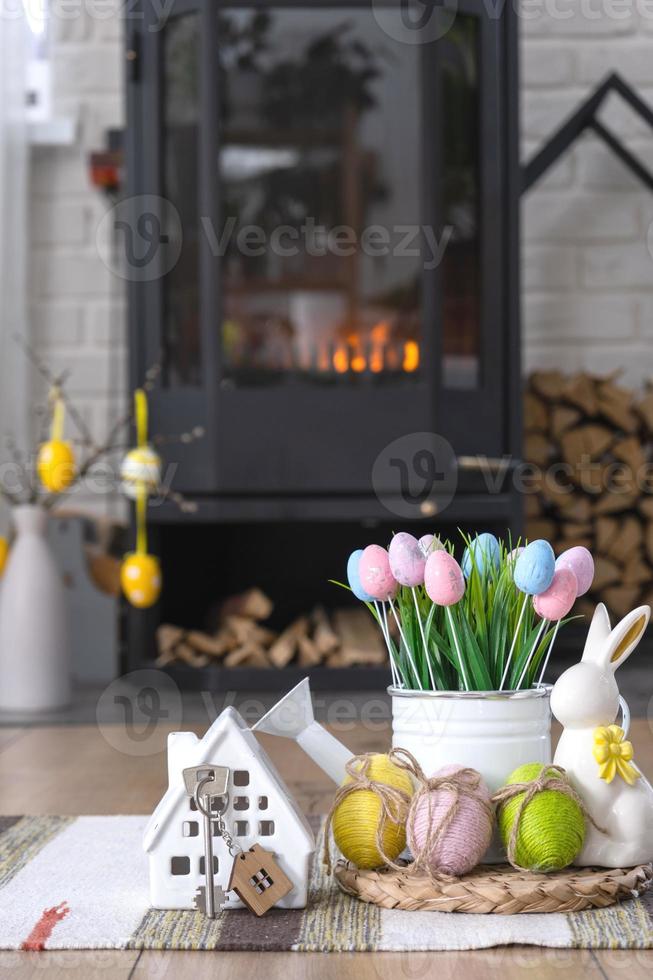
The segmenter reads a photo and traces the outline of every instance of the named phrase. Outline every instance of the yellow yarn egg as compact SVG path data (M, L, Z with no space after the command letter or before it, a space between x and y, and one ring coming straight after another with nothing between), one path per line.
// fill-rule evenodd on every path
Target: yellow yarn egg
M70 443L60 440L53 439L42 444L39 450L37 461L37 469L40 480L45 489L53 493L61 493L71 485L75 477L76 465L74 452Z
M5 567L7 562L9 551L9 545L8 540L4 537L0 537L0 578L4 573Z
M157 601L161 590L161 573L158 558L148 554L131 553L125 556L121 566L121 586L124 594L131 605L142 609L150 607Z
M382 807L380 798L371 789L357 789L346 796L339 804L333 814L332 823L334 841L344 857L361 869L374 869L383 866L385 862L378 849L376 841L378 828L381 821ZM405 793L410 798L413 794L413 785L408 773L397 766L384 754L376 754L371 757L367 776L372 781L388 785ZM406 846L405 815L404 820L398 825L386 820L381 840L385 854L392 860L396 859ZM342 785L352 782L352 778L348 775Z
M144 484L148 494L156 493L161 483L161 460L159 456L151 446L146 445L129 450L123 460L121 466L122 489L125 494L132 499L136 499L138 484Z

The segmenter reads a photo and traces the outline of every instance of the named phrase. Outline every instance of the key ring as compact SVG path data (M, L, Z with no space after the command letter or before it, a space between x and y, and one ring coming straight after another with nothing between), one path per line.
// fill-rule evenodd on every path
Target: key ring
M210 820L217 818L215 821L220 835L226 843L230 856L234 857L243 852L242 849L236 842L227 829L225 822L222 818L227 809L229 800L229 796L228 792L219 796L224 802L223 808L211 811L211 797L207 796L209 803L209 810L205 809L204 805L200 798L200 794L205 785L209 784L214 781L208 776L197 782L193 797L198 810L202 815ZM213 797L213 799L218 799L218 797Z

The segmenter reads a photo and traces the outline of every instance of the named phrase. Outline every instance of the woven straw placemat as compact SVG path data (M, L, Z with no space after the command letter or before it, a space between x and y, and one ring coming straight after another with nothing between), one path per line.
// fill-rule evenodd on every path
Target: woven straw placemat
M348 862L339 860L333 872L343 891L366 902L393 909L502 914L564 912L577 912L589 908L604 908L624 899L637 897L645 892L653 881L653 865L649 864L627 869L572 868L549 874L516 871L509 865L481 865L465 876L457 879L432 880L426 876L411 875L395 870L361 871Z

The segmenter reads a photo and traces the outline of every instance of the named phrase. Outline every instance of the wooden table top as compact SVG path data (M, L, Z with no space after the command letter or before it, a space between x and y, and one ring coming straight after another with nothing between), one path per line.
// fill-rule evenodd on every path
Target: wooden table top
M653 951L597 951L524 947L501 947L495 949L463 952L322 954L265 953L223 953L171 951L57 951L37 953L0 952L0 980L42 978L46 968L48 980L66 977L82 980L141 980L152 977L158 980L196 980L207 975L217 980L239 980L265 971L266 980L312 980L436 980L462 977L466 980L511 980L516 976L542 980L582 975L590 980L642 980L653 972ZM159 726L145 756L134 754L134 743L126 738L120 727L64 726L56 727L0 728L0 814L138 814L151 812L166 788L165 746L168 728ZM333 785L319 768L291 741L262 735L262 742L306 814L325 814L333 794ZM335 732L354 752L372 751L389 742L388 726L379 723L368 728L353 723ZM653 742L650 723L643 719L634 720L630 736L637 747L637 761L648 774L653 776Z

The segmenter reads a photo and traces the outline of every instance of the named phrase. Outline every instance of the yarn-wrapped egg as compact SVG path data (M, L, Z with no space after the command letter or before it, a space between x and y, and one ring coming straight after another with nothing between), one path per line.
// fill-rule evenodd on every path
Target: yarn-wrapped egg
M468 872L480 862L491 843L494 819L490 793L480 773L456 764L441 767L430 777L427 788L416 792L410 809L407 824L407 842L417 863L431 872L459 876Z
M582 849L585 835L585 821L583 813L564 771L537 763L521 765L509 777L504 788L496 795L500 798L507 788L516 784L528 784L544 777L545 787L538 790L523 808L517 829L513 854L510 848L514 826L527 790L520 791L498 804L498 826L511 863L518 867L539 872L550 872L560 870L571 864ZM546 788L546 778L560 788Z
M59 439L51 439L40 446L37 461L37 470L40 481L44 488L52 493L60 493L66 490L74 481L76 470L75 455L71 444Z
M377 833L382 820L383 807L380 795L372 789L356 786L357 778L347 775L342 788L354 783L351 791L346 793L336 806L331 817L334 840L344 857L361 869L375 869L387 864L377 845ZM388 859L394 860L400 855L406 844L405 822L413 792L413 783L407 772L395 764L384 754L374 754L355 759L356 770L361 773L364 768L364 779L379 785L382 793L384 785L391 787L400 792L403 801L397 813L398 823L386 818L381 835L382 850Z
M148 554L132 553L125 556L121 566L120 575L121 585L124 595L132 606L143 609L152 606L158 599L161 589L161 573L158 559L154 556Z

